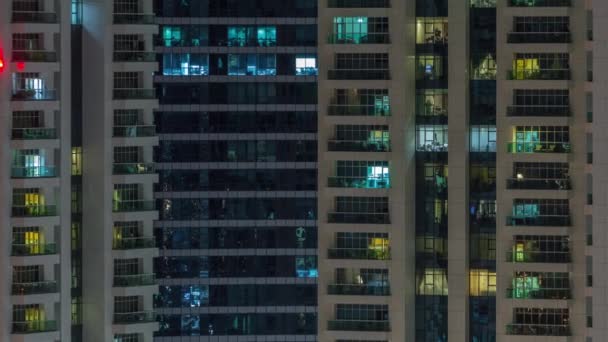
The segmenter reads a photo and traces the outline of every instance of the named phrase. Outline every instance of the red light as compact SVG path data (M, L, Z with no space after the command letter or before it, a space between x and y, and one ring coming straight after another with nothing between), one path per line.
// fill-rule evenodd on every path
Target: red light
M18 62L17 61L16 66L19 71L23 71L25 68L25 63L23 62Z
M4 61L0 56L0 72L3 71L4 67Z

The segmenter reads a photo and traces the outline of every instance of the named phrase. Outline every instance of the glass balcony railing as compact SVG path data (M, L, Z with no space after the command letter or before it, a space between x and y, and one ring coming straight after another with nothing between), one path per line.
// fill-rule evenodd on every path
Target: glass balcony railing
M571 226L571 220L570 215L537 215L535 216L507 216L506 221L506 226Z
M329 320L328 323L328 330L341 331L390 331L390 326L389 321L385 321L359 320Z
M145 286L156 285L157 283L156 279L155 274L144 274L122 275L115 275L113 283L115 287L124 287L141 286Z
M517 105L507 107L507 116L552 116L563 117L570 116L571 112L569 106L545 106L541 105L537 106Z
M390 8L390 0L328 0L328 8Z
M507 74L507 79L510 80L570 80L570 69L548 69L530 70L524 69L526 70L509 70Z
M31 128L12 128L12 140L38 140L57 139L57 130L54 128L50 128L35 127Z
M133 324L150 323L156 321L156 316L155 312L151 311L138 311L140 312L118 313L114 313L114 317L113 320L114 324Z
M57 247L56 243L39 243L35 244L12 244L11 249L11 256L24 256L47 255L52 255L57 254Z
M131 126L113 126L113 137L151 137L156 135L156 126L152 125L135 125Z
M511 179L507 179L507 189L535 190L571 190L571 183L569 178L559 179L551 179L547 178L543 179L533 179L523 178L521 179L515 178Z
M152 52L138 51L116 51L113 55L114 62L156 62L156 53Z
M568 325L557 325L535 324L508 324L506 327L507 335L520 335L543 336L570 336L570 329Z
M34 23L53 24L58 23L58 17L56 13L52 12L30 11L12 11L12 23Z
M383 70L379 69L375 70L348 69L347 69L336 69L328 71L328 79L331 80L390 80L390 74L389 70Z
M55 90L39 89L19 89L17 90L13 90L12 97L12 101L52 101L57 100L57 93Z
M38 217L53 216L57 216L57 209L55 205L21 205L17 206L12 206L12 217Z
M344 259L367 260L390 260L390 249L383 249L361 248L329 248L328 251L328 259Z
M506 262L523 263L571 263L571 256L570 252L564 251L508 251L506 254Z
M371 105L329 105L328 110L328 115L335 116L390 116L390 111L388 108Z
M549 299L562 300L571 299L571 290L567 288L563 289L549 289L545 288L529 289L518 289L508 288L506 292L506 297L512 299Z
M389 213L358 213L338 212L328 213L328 223L361 223L384 224L390 224Z
M328 286L328 294L333 295L367 295L386 296L390 295L390 287L386 286L367 285L355 284L332 284Z
M388 33L377 33L373 34L371 33L369 34L333 34L328 37L328 43L331 44L386 44L390 43L390 37Z
M571 7L571 0L509 0L508 5L512 7Z
M538 141L536 142L509 142L507 152L510 153L571 153L571 143L567 142L544 142Z
M542 43L571 43L571 36L569 32L512 32L508 34L507 41L509 43L531 43L535 44Z
M131 13L113 13L113 24L127 24L150 25L155 24L154 22L155 14Z
M113 91L113 98L118 100L135 99L142 99L146 100L151 99L155 99L155 89L133 88L114 88Z
M390 187L389 178L382 178L360 177L328 177L328 187L345 188L351 188L374 189L385 189Z
M150 200L151 201L143 200L129 200L125 201L113 201L113 212L126 212L147 211L155 211L155 202Z
M14 321L12 324L12 334L22 334L37 333L46 332L57 331L57 322L49 320L31 320L27 321L23 321L19 322Z
M113 163L113 174L118 175L124 175L145 174L155 174L155 163Z
M150 248L154 248L156 247L155 243L155 239L152 237L137 237L133 238L122 238L113 240L113 249L118 250L141 249Z
M328 151L334 151L357 152L386 152L390 151L390 141L385 140L381 141L357 140L328 140Z
M12 51L12 60L16 62L20 62L24 61L29 62L56 62L58 61L56 52L50 51L40 51L24 50L19 51Z
M15 179L26 178L44 178L57 177L57 170L55 166L28 166L30 167L13 166L11 169L11 177Z
M56 281L37 281L39 282L16 283L12 283L12 295L26 295L35 294L58 293L58 287Z

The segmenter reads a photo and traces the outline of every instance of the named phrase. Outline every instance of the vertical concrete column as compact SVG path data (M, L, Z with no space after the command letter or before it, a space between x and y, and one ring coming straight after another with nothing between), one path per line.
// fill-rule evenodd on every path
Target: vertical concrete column
M608 275L606 271L608 267L608 231L605 227L608 227L608 135L604 133L608 131L608 80L608 37L603 33L608 32L608 1L595 0L593 4L593 24L594 36L593 49L594 59L593 68L594 72L593 93L593 182L594 197L592 213L593 235L593 245L592 249L593 261L593 286L592 290L593 300L593 328L589 330L593 341L604 341L608 339Z
M84 0L83 5L83 59L84 63L83 84L87 85L83 89L83 210L84 214L82 227L83 267L83 334L88 342L106 342L112 340L112 314L113 304L112 289L113 283L112 244L112 180L111 176L112 150L111 142L112 66L111 32L112 26L112 1L100 0Z
M60 176L58 206L60 218L59 234L60 270L59 278L60 290L60 309L58 321L62 341L71 341L71 210L71 89L72 70L71 55L71 2L57 2L58 6L56 9L60 24L60 44L59 48L60 64L60 77L57 89L61 98L59 115L60 115L58 130L60 139L59 166Z
M0 56L3 60L4 65L0 73L0 145L4 147L0 149L0 187L2 191L0 197L0 224L2 228L0 232L0 272L3 276L3 280L0 284L0 341L10 341L10 323L12 319L10 300L10 296L12 277L12 272L10 264L10 259L12 236L10 221L10 207L11 203L10 182L10 152L11 122L10 99L11 88L9 59L11 44L10 19L12 6L10 1L1 1L0 6Z
M469 111L469 77L468 73L469 65L469 1L450 1L448 9L449 34L448 55L449 62L448 71L448 106L449 110L448 121L448 136L449 140L448 155L448 330L448 341L453 342L469 342L469 304L469 224L468 220L469 176L469 127L468 123Z

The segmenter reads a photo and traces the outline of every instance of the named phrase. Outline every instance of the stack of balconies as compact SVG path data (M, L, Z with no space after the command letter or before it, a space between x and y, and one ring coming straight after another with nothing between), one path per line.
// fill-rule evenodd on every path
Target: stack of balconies
M513 16L513 30L506 36L507 48L512 54L513 70L508 71L506 84L513 95L513 102L505 109L505 120L513 136L506 149L506 158L513 167L512 174L507 174L506 183L498 184L506 189L503 199L513 207L506 209L504 227L513 241L502 241L506 252L506 263L500 276L500 283L506 285L505 313L512 309L513 316L504 331L515 340L525 336L548 336L557 341L570 335L570 301L573 297L571 286L573 251L571 240L574 223L571 217L573 190L570 172L574 173L572 153L581 149L570 142L574 133L570 134L573 112L570 102L574 94L568 82L571 78L569 46L572 42L570 31L569 0L509 0L507 9ZM543 49L529 49L533 46Z
M112 211L113 231L112 257L114 261L113 293L114 299L113 332L115 340L146 342L152 341L153 333L159 328L153 308L153 296L157 293L158 288L153 269L153 259L159 255L153 236L153 224L158 217L153 197L153 185L158 181L153 162L153 149L158 143L153 116L158 104L153 86L153 74L159 70L153 50L153 37L159 32L152 11L152 1L145 0L139 3L139 8L125 7L115 0L112 27L114 52L112 69L114 81L112 108L113 112L112 143L113 150L112 181L114 188Z
M60 95L58 91L61 79L60 58L58 42L60 33L58 3L48 0L36 2L14 0L6 7L11 9L11 24L12 44L10 54L10 73L12 80L10 111L12 118L10 150L12 159L10 167L11 189L5 189L7 197L12 195L10 227L13 240L11 247L12 286L11 297L13 320L10 327L13 338L22 341L59 341L59 269L60 257L59 232L68 223L60 221L59 204L60 191L66 191L59 188L59 176L66 171L59 168L61 154L60 137L58 132L61 116Z
M388 123L390 116L388 52L390 40L388 25L389 1L368 0L354 1L331 0L327 2L326 16L321 19L328 21L327 49L335 63L326 69L328 91L325 98L320 98L319 103L327 105L326 114L322 120L327 134L324 151L318 158L328 164L319 166L327 170L326 178L318 181L325 186L326 200L335 202L328 205L326 222L319 230L330 231L331 237L325 244L329 268L324 272L328 278L321 278L319 292L326 295L328 316L319 322L321 330L326 330L338 339L347 332L361 332L370 340L384 340L391 329L387 309L389 304L390 225L389 203L391 142ZM369 32L365 26L361 32L352 28L351 21L357 27L373 21L386 23L385 31ZM368 316L362 315L354 308L356 303L360 303L375 314ZM359 66L358 58L370 59L368 66Z

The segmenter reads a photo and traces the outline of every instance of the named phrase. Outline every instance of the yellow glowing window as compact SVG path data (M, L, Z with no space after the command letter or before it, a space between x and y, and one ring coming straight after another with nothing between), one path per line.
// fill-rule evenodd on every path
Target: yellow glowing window
M25 205L28 206L39 206L44 205L44 197L42 196L38 193L25 193Z
M389 244L389 240L386 238L372 238L368 246L369 249L378 250L384 250L388 249Z
M515 261L519 262L523 262L525 259L525 253L524 249L525 249L524 243L516 243L515 248L514 246L515 254Z
M470 269L470 296L495 296L496 292L496 272L491 272L486 269Z
M513 67L515 74L515 79L519 80L528 79L531 75L540 71L540 67L539 60L535 58L522 58L513 60Z
M82 175L82 148L80 147L74 147L72 148L71 157L71 174L74 175Z
M29 231L24 233L24 240L27 250L32 254L37 254L41 253L40 246L43 241L42 236L40 232L34 231Z

